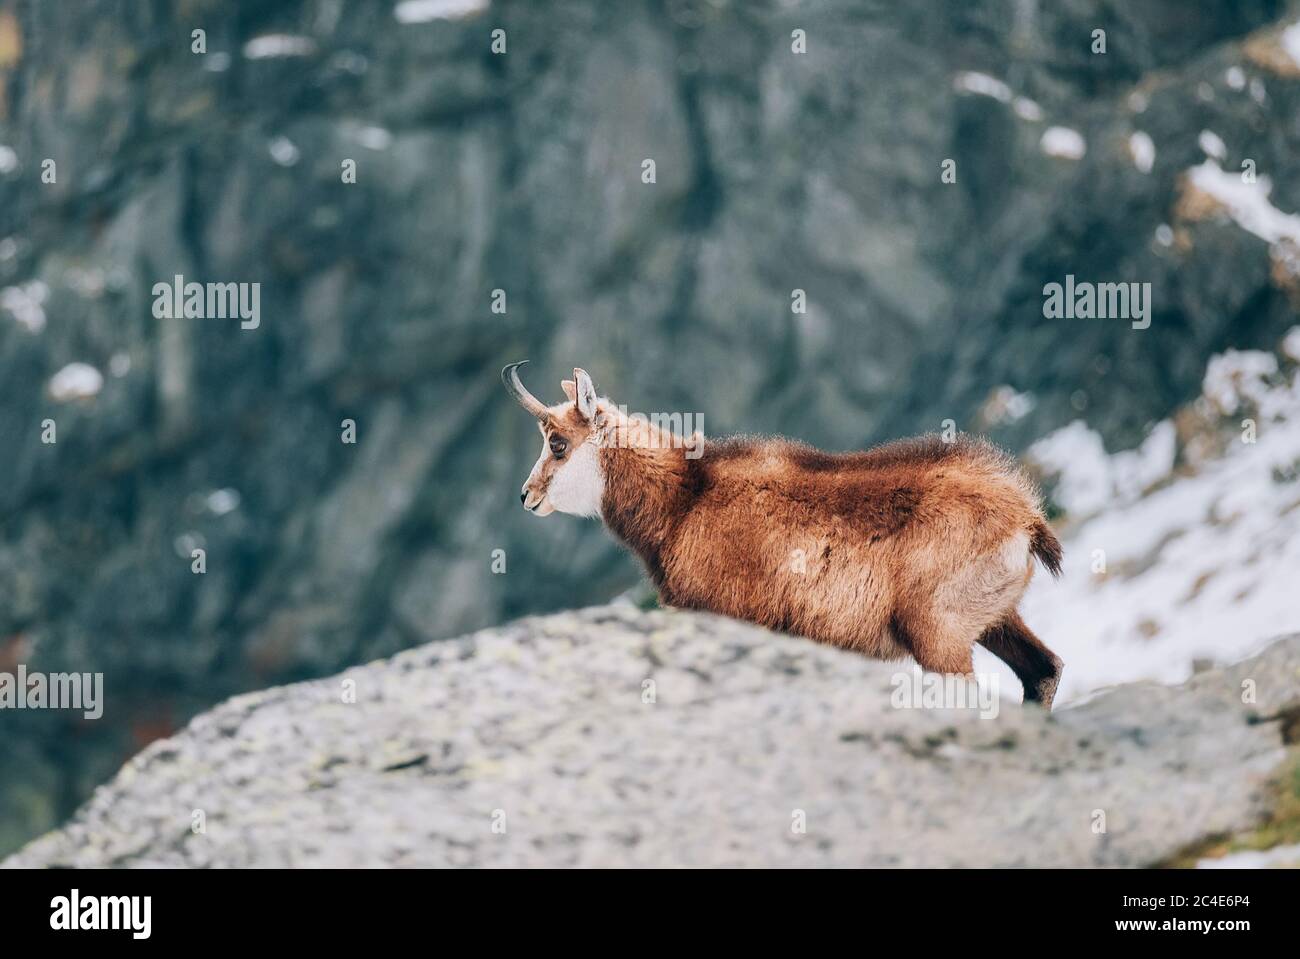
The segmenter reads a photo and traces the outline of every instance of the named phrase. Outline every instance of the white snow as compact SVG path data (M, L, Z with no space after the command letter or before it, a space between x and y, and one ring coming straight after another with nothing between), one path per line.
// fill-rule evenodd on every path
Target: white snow
M16 169L18 165L18 157L15 151L11 148L5 145L0 145L0 174L6 174Z
M190 531L178 535L173 542L173 548L178 556L187 559L191 559L194 549L205 548L206 540L201 533Z
M1287 867L1292 868L1300 867L1300 844L1279 846L1263 851L1248 850L1228 854L1219 858L1202 858L1196 864L1197 869L1215 869Z
M103 387L104 379L99 370L88 364L80 362L74 362L63 367L51 378L47 386L48 395L56 402L66 402L89 399L97 395Z
M316 44L311 38L299 35L283 34L267 34L253 38L246 42L243 48L243 56L248 59L258 59L303 56L311 55L316 49Z
M1060 476L1053 496L1059 505L1072 515L1086 515L1117 501L1129 501L1140 495L1146 488L1168 474L1174 463L1175 437L1173 424L1165 420L1154 427L1138 449L1107 455L1101 436L1079 419L1033 444L1026 457L1048 475Z
M1066 551L1061 580L1039 572L1020 607L1026 621L1066 663L1057 703L1076 702L1107 686L1144 680L1176 684L1190 677L1197 659L1224 664L1255 654L1271 639L1300 629L1300 604L1296 598L1300 567L1300 369L1282 369L1272 354L1232 350L1212 360L1205 376L1206 409L1229 411L1230 420L1219 420L1227 451L1195 468L1173 470L1174 428L1167 420L1156 425L1139 449L1107 456L1097 435L1077 421L1032 446L1028 456L1047 472L1062 471L1054 497L1067 511L1068 524L1058 523ZM996 658L977 647L976 671L998 671L1003 689L1017 690L1015 678ZM1255 442L1236 424L1245 416L1256 421ZM1300 326L1283 341L1300 345Z
M1009 103L1017 116L1026 121L1037 122L1042 120L1044 115L1042 108L1037 102L1027 97L1015 95L1010 87L1004 82L987 74L975 71L965 71L955 74L953 82L954 89L960 93L989 97L1003 103Z
M1042 121L1044 114L1039 104L1031 99L1021 96L1014 97L1012 106L1015 113L1022 119L1033 122Z
M1300 326L1292 328L1284 338L1281 347L1281 352L1293 361L1300 362Z
M84 297L93 299L102 295L105 289L106 277L104 271L97 267L86 267L70 266L65 270L64 279L68 287Z
M1117 453L1111 457L1112 483L1116 499L1129 499L1139 495L1149 487L1170 474L1175 463L1176 445L1176 431L1173 422L1167 420L1156 423L1138 449Z
M1210 156L1222 161L1226 155L1226 143L1216 134L1209 130L1202 130L1198 136L1198 144L1203 152Z
M1246 84L1246 77L1243 69L1239 66L1234 65L1225 72L1225 80L1229 87L1234 90L1243 90Z
M23 326L31 333L39 333L45 328L46 316L43 306L48 294L48 287L42 281L32 281L26 284L0 289L0 308L6 310Z
M1091 513L1105 505L1111 495L1111 465L1101 436L1087 427L1083 420L1077 420L1035 443L1028 451L1028 458L1048 474L1060 476L1054 493L1057 503L1070 513Z
M295 165L300 158L300 151L292 141L283 136L278 136L269 141L268 148L273 160L279 165L287 167Z
M355 135L358 142L363 146L369 149L379 151L385 150L391 145L393 138L392 134L386 128L375 126L366 126L358 128Z
M1300 245L1300 215L1284 213L1272 205L1268 199L1272 189L1271 179L1262 175L1253 183L1244 182L1240 175L1223 171L1215 160L1209 159L1187 171L1193 185L1222 203L1233 220L1245 230L1271 243L1276 243L1286 238Z
M959 92L988 96L1003 102L1009 102L1013 96L1010 87L1002 81L983 73L972 71L965 71L957 74L954 78L954 88Z
M1297 66L1300 66L1300 20L1285 29L1280 36L1279 41L1282 48Z
M1225 415L1234 415L1245 401L1255 405L1263 405L1271 391L1266 381L1279 370L1277 359L1273 354L1261 351L1242 351L1230 350L1211 358L1203 381L1202 394Z
M1054 157L1075 160L1081 159L1086 153L1086 143L1083 137L1078 131L1065 127L1053 126L1044 131L1040 141L1040 149L1044 154Z
M457 19L471 16L486 10L489 6L488 0L404 0L394 8L394 17L403 24L426 22L438 19Z
M1143 131L1135 131L1129 138L1128 142L1130 151L1135 167L1142 173L1149 173L1153 166L1156 153L1156 148L1150 135Z
M995 425L1016 422L1032 411L1036 404L1034 397L1028 393L1020 392L1008 385L1004 384L994 389L980 409L989 425Z
M205 501L206 508L212 513L219 516L231 512L239 507L242 498L237 490L228 487L216 490L209 494Z

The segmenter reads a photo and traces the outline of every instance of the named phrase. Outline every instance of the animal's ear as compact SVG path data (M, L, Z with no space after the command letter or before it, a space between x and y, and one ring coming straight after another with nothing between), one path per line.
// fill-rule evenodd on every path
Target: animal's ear
M567 397L570 401L576 402L577 394L575 383L573 380L562 380L561 385L562 389Z
M583 370L579 368L574 368L574 388L577 396L573 398L579 412L588 421L595 420L597 399L595 388L589 375Z

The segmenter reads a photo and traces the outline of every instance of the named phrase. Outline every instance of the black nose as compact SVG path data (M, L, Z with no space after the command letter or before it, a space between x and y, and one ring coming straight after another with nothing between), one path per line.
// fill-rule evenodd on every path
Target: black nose
M527 492L522 492L520 498L521 503L525 503L527 496Z

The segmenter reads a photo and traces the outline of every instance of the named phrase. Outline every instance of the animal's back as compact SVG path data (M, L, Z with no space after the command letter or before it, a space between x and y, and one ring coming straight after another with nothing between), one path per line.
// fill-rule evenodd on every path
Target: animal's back
M963 436L947 442L935 434L891 442L861 452L829 453L783 438L729 438L705 446L703 457L687 465L701 506L720 507L736 501L753 501L745 510L749 522L761 522L765 517L792 531L829 518L850 525L861 534L878 540L909 528L966 513L982 518L989 509L1004 517L1008 508L1018 521L1028 514L1041 515L1036 490L1013 459L984 441ZM754 507L761 502L785 509L771 514L758 513Z

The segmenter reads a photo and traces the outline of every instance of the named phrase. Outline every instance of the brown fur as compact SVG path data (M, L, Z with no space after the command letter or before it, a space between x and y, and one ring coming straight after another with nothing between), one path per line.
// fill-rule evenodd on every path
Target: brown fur
M623 418L603 401L593 425L570 404L553 407L541 430L547 441L558 434L571 446L596 441L604 483L600 511L609 529L641 557L665 604L716 612L885 659L911 654L924 669L971 674L973 644L979 642L1009 664L1025 686L1026 698L1051 706L1062 664L1026 627L1015 610L1032 576L1034 555L1054 574L1060 570L1061 546L1043 518L1036 490L1011 458L985 442L962 436L949 443L933 436L893 442L864 452L829 454L785 439L741 437L707 442L700 458L690 458L679 440L640 420ZM543 503L547 484L545 454L524 490Z

